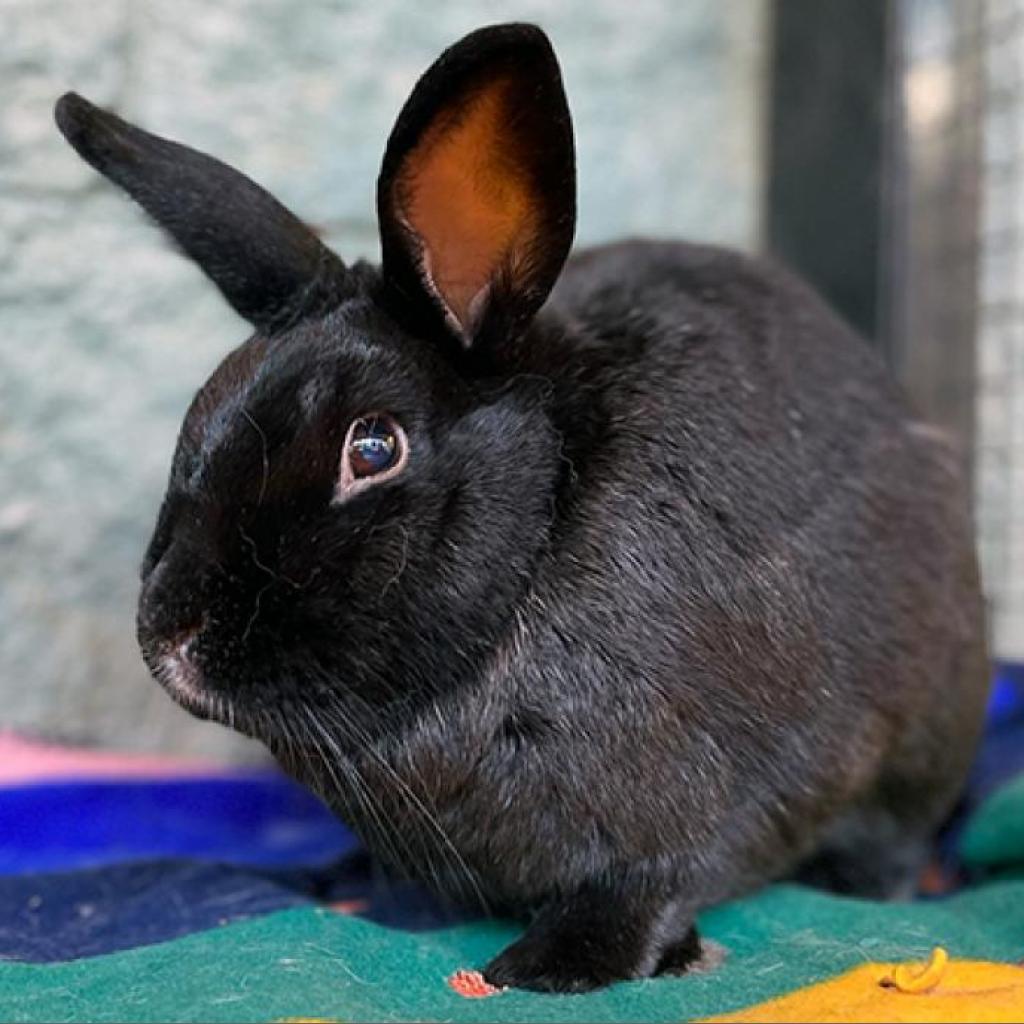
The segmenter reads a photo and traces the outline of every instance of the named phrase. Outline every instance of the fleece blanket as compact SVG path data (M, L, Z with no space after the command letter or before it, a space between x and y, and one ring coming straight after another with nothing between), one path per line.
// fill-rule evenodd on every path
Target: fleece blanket
M701 931L725 950L724 962L706 973L625 983L579 997L490 990L473 971L518 934L513 922L461 918L415 886L386 880L340 825L307 793L269 772L229 772L210 765L69 751L0 736L0 1019L7 1021L694 1021L1019 1021L1024 1013L1024 680L1006 672L994 691L988 734L962 804L914 903L886 904L840 898L792 885L777 885L702 915Z

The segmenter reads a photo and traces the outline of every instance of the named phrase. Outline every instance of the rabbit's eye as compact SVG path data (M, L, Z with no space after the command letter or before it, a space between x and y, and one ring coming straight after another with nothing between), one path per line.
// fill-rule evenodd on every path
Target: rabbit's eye
M386 470L394 464L399 454L399 439L395 424L389 417L373 416L356 420L351 431L348 448L348 454L354 478L362 478L375 475Z
M408 444L405 432L393 417L385 413L374 413L355 419L348 429L342 454L340 475L336 486L334 502L341 502L368 486L392 477L401 471L408 459Z

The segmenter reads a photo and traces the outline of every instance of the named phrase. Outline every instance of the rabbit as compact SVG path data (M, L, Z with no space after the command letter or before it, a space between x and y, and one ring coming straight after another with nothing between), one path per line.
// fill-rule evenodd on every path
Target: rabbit
M524 934L481 968L491 985L576 993L623 980L684 972L700 960L697 913L776 879L802 877L835 890L888 899L911 891L934 833L955 802L979 735L988 685L983 610L959 455L942 434L919 420L873 350L794 275L774 263L713 246L635 239L569 254L575 228L575 142L558 64L545 33L526 23L476 30L443 53L413 88L386 146L377 187L382 263L345 265L308 227L252 181L213 158L147 133L69 92L56 104L57 125L84 160L128 192L206 273L256 332L224 359L187 409L142 575L137 638L151 674L189 711L261 739L287 771L317 792L391 870L421 880L448 899L524 921Z

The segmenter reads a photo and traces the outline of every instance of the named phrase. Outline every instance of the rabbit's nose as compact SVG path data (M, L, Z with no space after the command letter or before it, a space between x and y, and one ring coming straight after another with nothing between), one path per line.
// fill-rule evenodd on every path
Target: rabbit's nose
M147 637L165 646L179 646L179 641L184 644L183 654L191 650L204 618L204 596L206 589L206 573L196 558L173 543L164 553L143 581L138 604L138 625Z
M152 668L157 678L171 695L180 703L198 714L209 704L205 694L204 674L196 658L196 647L203 630L203 624L197 624L156 645L156 652L152 659Z
M195 669L195 649L197 639L202 629L202 625L198 624L187 629L172 640L170 646L170 656L190 671Z
M197 642L203 627L202 622L184 629L162 644L162 653L161 658L169 675L176 681L194 684L198 683L202 674L196 655Z

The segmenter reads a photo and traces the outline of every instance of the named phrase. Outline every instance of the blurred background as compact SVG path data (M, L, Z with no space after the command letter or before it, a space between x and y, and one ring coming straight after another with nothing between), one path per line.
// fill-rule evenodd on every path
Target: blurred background
M594 243L626 235L681 236L778 254L810 278L884 354L928 418L957 432L975 485L975 509L995 654L1008 664L1024 657L1024 0L506 0L502 3L315 0L294 4L265 0L0 0L0 667L0 725L55 739L135 750L257 758L260 751L219 727L190 720L147 678L133 640L137 568L162 492L175 437L186 403L220 358L248 333L212 287L120 193L85 166L57 134L51 115L54 99L71 88L156 132L212 153L253 176L315 227L347 258L377 256L373 201L376 170L393 120L416 78L447 44L485 22L515 19L539 22L559 52L576 127L580 189L579 243Z

